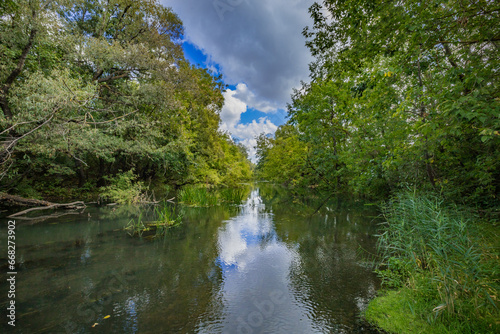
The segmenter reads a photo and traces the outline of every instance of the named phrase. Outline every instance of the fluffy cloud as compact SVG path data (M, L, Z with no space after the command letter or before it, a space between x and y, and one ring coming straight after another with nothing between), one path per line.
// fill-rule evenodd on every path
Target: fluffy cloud
M257 121L253 120L253 122L248 124L238 124L236 128L234 129L233 136L239 139L239 140L248 150L250 159L256 164L256 151L255 147L257 143L256 138L259 134L263 133L268 134L274 134L277 129L276 125L266 118L261 118Z
M307 9L313 4L314 0L208 0L204 1L194 0L162 0L164 5L172 7L184 22L187 39L202 49L209 58L208 68L214 62L220 65L226 83L234 84L245 82L253 95L239 96L240 100L264 112L278 108L283 108L290 99L292 88L300 85L300 81L308 78L308 64L312 59L305 45L305 41L301 33L304 27L312 24Z
M223 93L225 101L222 109L220 114L222 122L221 129L225 131L230 131L239 123L240 119L242 113L246 112L247 108L247 104L243 101L235 96L237 92L229 89Z
M300 86L300 80L307 80L309 72L308 65L313 59L305 46L305 40L301 33L304 27L312 24L308 10L315 0L204 0L161 0L164 5L171 7L180 17L184 23L187 40L201 49L207 57L205 67L213 69L220 68L226 83L236 85L236 89L225 91L225 105L221 112L221 129L230 132L232 136L248 148L251 159L255 162L255 137L262 133L274 134L278 126L266 117L262 117L247 124L240 124L241 115L250 108L267 113L272 113L283 108L290 99L292 88Z
M243 83L238 84L234 93L234 97L246 103L248 107L264 112L271 112L276 111L280 107L279 104L263 100L259 100L254 92L250 91L247 85Z
M255 108L256 104L246 104L253 101L250 97L253 95L244 84L239 84L236 90L232 90L228 89L224 94L225 99L225 103L220 115L221 115L221 130L228 132L248 149L250 158L253 162L257 162L255 157L256 151L255 149L256 141L255 137L261 134L261 133L272 134L276 131L277 126L264 116L247 124L239 124L242 113L246 112L248 108Z

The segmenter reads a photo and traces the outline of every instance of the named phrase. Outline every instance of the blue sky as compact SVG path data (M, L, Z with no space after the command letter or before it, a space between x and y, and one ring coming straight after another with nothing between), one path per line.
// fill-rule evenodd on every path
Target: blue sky
M221 130L229 132L233 138L247 147L251 158L255 162L255 137L262 133L273 135L278 126L286 122L286 104L290 102L293 89L300 87L300 82L308 80L308 64L313 60L305 45L305 40L301 33L304 27L312 23L307 10L315 1L308 0L160 0L164 5L173 9L183 21L185 29L185 39L183 45L186 57L194 64L206 68L223 75L223 80L229 86L224 94L225 103L221 113Z
M266 113L258 110L254 108L247 107L246 112L242 113L241 115L239 124L244 124L244 125L252 123L255 120L262 118L268 118L274 124L278 126L284 124L287 120L287 113L285 109L281 108L272 113ZM185 54L186 58L192 63L201 67L207 67L206 65L208 62L207 57L201 50L191 43L187 41L183 42L183 47ZM221 68L219 64L212 64L219 74L221 72ZM237 89L237 86L228 84L228 89L233 91Z

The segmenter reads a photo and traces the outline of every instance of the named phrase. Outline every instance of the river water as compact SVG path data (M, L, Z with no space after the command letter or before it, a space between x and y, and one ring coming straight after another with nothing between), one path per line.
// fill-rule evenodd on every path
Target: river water
M184 215L183 224L169 230L166 236L152 241L129 237L122 228L141 212L146 218L152 209L129 206L115 207L89 207L82 214L65 216L36 223L16 221L16 252L18 267L16 281L16 328L11 328L3 316L1 331L21 333L366 333L372 331L360 320L360 314L377 290L379 284L365 255L374 252L377 223L374 212L361 205L354 205L338 200L321 205L321 201L302 202L282 194L279 189L263 185L249 189L248 199L241 205L206 208L183 208ZM6 256L7 225L4 217L0 231L2 267L1 308L7 309Z

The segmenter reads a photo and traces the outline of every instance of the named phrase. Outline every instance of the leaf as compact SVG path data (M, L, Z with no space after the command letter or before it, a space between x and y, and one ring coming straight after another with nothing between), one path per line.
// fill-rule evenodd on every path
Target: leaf
M93 328L98 325L100 325L98 323L94 323L92 326L92 328Z
M103 318L103 319L107 319L111 317L112 316L108 315Z

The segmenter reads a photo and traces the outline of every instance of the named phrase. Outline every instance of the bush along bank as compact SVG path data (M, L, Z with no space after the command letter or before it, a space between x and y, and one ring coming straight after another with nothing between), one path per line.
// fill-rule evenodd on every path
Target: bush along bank
M487 223L481 223L466 210L445 203L437 196L406 192L395 197L382 208L386 221L383 225L378 246L381 261L376 270L380 277L385 288L369 305L365 313L366 320L389 332L402 333L500 333L498 302L499 272L498 249L494 243L498 242Z

